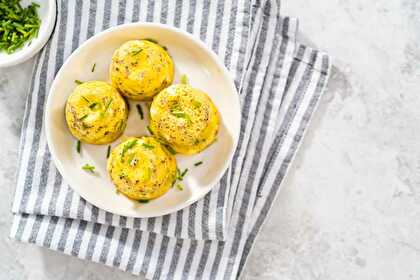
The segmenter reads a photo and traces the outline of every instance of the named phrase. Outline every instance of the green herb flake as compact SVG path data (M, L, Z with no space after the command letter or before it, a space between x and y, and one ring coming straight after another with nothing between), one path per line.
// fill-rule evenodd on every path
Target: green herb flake
M83 84L83 82L79 80L75 80L74 82L79 85Z
M143 120L144 118L144 114L142 108L140 104L136 104L136 107L141 119Z
M91 69L91 72L94 72L96 67L96 63L94 63Z
M153 149L155 146L145 143L141 143L143 144L141 145L147 149Z
M106 105L105 103L105 107L104 112L106 113L108 110L110 106L113 101L111 98L107 103Z
M158 41L152 38L144 38L146 39L142 39L156 44L159 44Z
M188 171L188 168L187 168L181 173L181 177L184 178L184 177Z
M81 149L81 144L80 140L78 140L76 146L76 150L80 155Z
M90 100L89 99L82 95L81 97L88 103L90 103Z
M130 104L128 99L124 97L125 102L127 107L127 110L130 111Z
M41 23L37 10L39 8L39 4L35 3L30 3L27 7L23 8L20 4L20 0L0 0L0 52L6 52L8 55L23 47L27 42L29 46L32 40L39 35L38 34Z
M130 154L128 159L127 162L132 166L136 165L134 164L135 154L133 153L131 154Z
M180 78L180 83L183 84L189 84L189 81L187 75L183 74L182 74Z
M94 109L98 104L97 102L94 102L90 104L89 107L90 109Z
M195 167L196 165L196 167L201 165L202 164L204 163L201 161L198 162L197 161L194 165Z
M201 107L202 104L198 101L194 100L191 101L191 102L193 106L197 109Z
M180 171L178 167L177 168L177 172L176 179L180 181L182 181L184 177L188 171L188 168L186 169L182 172Z
M188 115L185 113L184 112L172 111L171 113L178 118L188 118Z
M178 118L182 118L188 120L186 121L191 121L191 120L188 114L185 113L180 111L171 111L171 114Z
M88 114L86 114L82 116L79 120L81 121L88 117Z
M87 164L86 164L82 166L82 169L89 172L94 173L95 169L95 167L91 165Z
M178 102L174 102L171 107L170 110L172 112L182 112L182 109Z
M125 157L124 156L128 150L132 148L136 145L138 140L136 139L133 140L127 143L123 146L123 148L122 152L121 157Z
M135 56L143 51L143 49L140 48L130 51L130 55Z
M107 149L106 159L107 158L109 158L111 150L111 146L109 145Z
M84 123L82 123L82 125L83 129L87 129L91 127L92 126L89 126Z
M154 135L154 134L151 128L150 127L150 126L145 127L147 128L148 132L152 135Z
M184 112L178 103L176 103L171 106L170 111L172 115L178 118L182 118L188 121L189 122L191 122L191 119L189 115Z
M177 154L176 153L176 152L172 147L168 145L164 145L164 146L169 152L170 153L173 155Z
M124 127L124 121L123 120L119 120L119 122L118 122L116 127L118 131L121 131Z
M185 188L181 185L183 184L178 184L180 183L176 184L176 188L181 191Z
M150 200L142 199L136 200L140 203L149 203Z

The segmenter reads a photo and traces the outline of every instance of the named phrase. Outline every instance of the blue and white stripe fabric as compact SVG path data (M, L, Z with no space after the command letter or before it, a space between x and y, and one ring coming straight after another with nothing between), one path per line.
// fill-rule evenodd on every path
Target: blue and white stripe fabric
M279 2L270 0L260 1L161 0L157 1L121 0L58 0L57 24L51 39L37 58L27 102L22 132L17 189L13 205L14 221L10 236L19 241L31 243L85 259L116 267L135 274L144 273L149 279L235 279L240 274L257 235L271 206L326 85L330 70L330 61L328 55L295 43L298 20L279 16ZM46 142L43 124L43 111L49 88L55 75L67 57L86 39L111 26L135 21L148 21L161 22L181 28L200 38L217 53L233 76L240 94L242 113L240 140L230 168L216 187L200 201L181 211L158 218L136 219L114 215L89 204L67 186L52 163Z

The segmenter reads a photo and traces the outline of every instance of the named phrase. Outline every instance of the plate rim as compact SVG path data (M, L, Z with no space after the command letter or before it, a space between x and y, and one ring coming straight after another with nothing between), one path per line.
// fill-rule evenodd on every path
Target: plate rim
M241 124L241 114L240 97L230 72L222 62L214 51L209 48L205 43L193 35L181 29L169 25L158 23L135 22L118 25L99 32L81 44L76 50L72 52L62 65L54 78L48 93L44 117L46 138L51 157L57 169L65 182L79 195L88 202L101 209L117 215L136 218L147 218L163 216L169 214L174 213L187 207L203 198L206 195L214 188L228 169L231 163L237 147L239 140ZM99 37L101 37L113 32L127 28L128 27L136 27L140 28L147 27L166 29L186 37L198 44L221 70L223 75L232 91L236 93L235 104L238 109L235 117L238 123L236 131L232 131L233 144L229 154L221 170L220 174L213 179L208 190L199 195L193 199L189 199L157 214L152 213L150 214L143 213L139 211L132 215L120 212L114 208L108 206L98 200L91 197L86 197L81 190L84 189L72 180L71 175L66 173L65 169L60 160L53 144L50 117L52 113L50 109L54 94L57 90L58 80L62 80L63 70L72 58L82 52L83 47Z

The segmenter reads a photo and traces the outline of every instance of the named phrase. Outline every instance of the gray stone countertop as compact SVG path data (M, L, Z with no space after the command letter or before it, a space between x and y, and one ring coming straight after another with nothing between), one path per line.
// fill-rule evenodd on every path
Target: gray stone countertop
M300 18L301 41L328 52L335 62L329 86L271 213L257 241L244 273L243 279L320 279L324 280L383 279L395 280L420 279L420 0L335 0L321 1L291 0L283 2L283 13ZM28 84L33 62L29 61L18 66L0 70L0 127L2 134L0 141L2 159L0 165L0 279L99 279L143 279L121 271L30 245L9 241L8 235L12 217L10 210L15 187L15 176L20 130Z

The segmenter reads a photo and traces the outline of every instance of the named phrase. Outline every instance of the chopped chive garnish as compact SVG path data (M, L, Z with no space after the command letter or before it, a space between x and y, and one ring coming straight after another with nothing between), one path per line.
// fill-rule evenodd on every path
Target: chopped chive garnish
M180 181L182 181L184 177L188 171L188 168L186 169L182 172L180 171L178 167L177 168L177 172L176 179Z
M91 72L94 72L96 67L96 63L94 63L91 69Z
M144 38L146 39L142 39L156 44L159 44L158 41L152 38Z
M137 139L135 139L129 142L124 145L123 150L121 156L122 157L124 157L125 153L130 149L134 147L137 143Z
M181 174L182 179L186 174L188 172L188 168L186 168Z
M182 191L183 190L183 186L181 184L177 184L176 187L177 189Z
M168 145L164 145L165 148L173 155L177 154L176 153L176 152L172 147Z
M127 108L128 111L130 111L130 104L128 99L126 98L124 98Z
M106 113L109 108L113 100L111 98L105 106L105 110L104 110Z
M174 102L176 103L173 103L170 109L171 112L182 112L182 109L179 103L178 102Z
M171 114L178 118L183 118L190 122L191 120L188 114L184 113L182 109L178 103L174 103L170 109Z
M191 122L191 119L189 115L183 112L179 111L171 111L171 114L178 118L182 118L188 121L189 122Z
M88 114L86 114L79 119L80 121L83 120L88 117Z
M137 49L132 51L129 53L133 56L137 55L138 54L144 50L142 49Z
M143 120L144 118L144 114L142 108L140 104L136 104L136 107L141 119Z
M87 164L86 163L83 167L82 165L82 169L86 171L88 171L92 173L94 173L95 167L91 165Z
M80 140L78 140L76 146L76 150L80 155L81 148L81 144Z
M187 114L183 112L175 111L170 112L175 116L179 118L187 118Z
M80 96L87 102L90 103L90 100L84 96Z
M154 134L151 128L149 127L151 126L148 126L146 127L150 134L153 135L154 135Z
M142 143L142 146L146 148L147 149L153 149L154 147L155 146L146 143Z
M91 109L95 108L98 103L96 102L94 102L90 104L89 107Z
M107 158L109 158L111 150L111 146L109 145L107 149L106 159Z
M124 121L123 120L119 120L115 127L116 127L117 130L120 131L124 128Z
M30 3L27 7L23 8L18 0L0 0L0 52L4 52L10 54L22 47L28 42L29 46L33 38L37 37L41 23L37 10L39 8L39 4L35 3Z
M91 127L92 126L89 126L84 123L82 123L82 125L83 129L87 129Z
M79 85L82 84L83 84L83 82L79 80L75 80L75 83Z
M204 162L200 161L198 163L197 161L194 165L194 166L198 166L202 164Z
M151 200L142 199L136 200L140 203L147 203Z
M189 84L188 78L187 75L183 74L182 74L180 78L181 85L182 84Z
M134 153L133 153L129 155L128 162L131 166L135 165L133 162L135 155Z
M201 107L201 103L199 101L193 100L191 101L193 106L196 108L197 108Z

